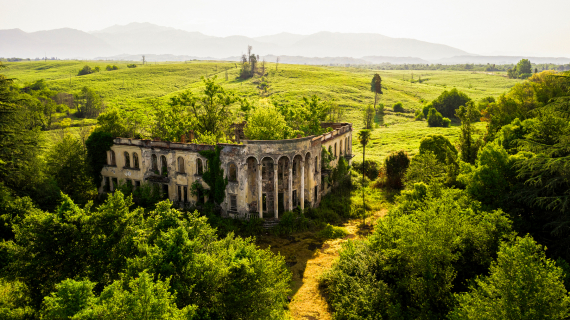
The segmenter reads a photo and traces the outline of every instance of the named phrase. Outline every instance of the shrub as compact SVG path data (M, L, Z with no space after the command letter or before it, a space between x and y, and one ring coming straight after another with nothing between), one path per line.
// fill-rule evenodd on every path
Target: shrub
M373 180L377 178L379 174L379 167L378 163L371 160L365 160L365 171L366 169L365 175L368 179ZM356 172L362 174L363 170L363 166L362 163L358 162L353 162L352 166Z
M130 68L135 68L138 66L135 64L128 64L127 67Z
M377 106L376 113L379 114L384 114L385 105L383 103L379 103Z
M403 186L403 178L406 171L410 164L410 159L405 151L401 150L401 151L391 153L385 160L386 175L387 181L388 186L395 189L401 189Z
M400 112L402 113L406 111L404 110L402 102L398 102L394 104L393 107L394 112Z
M423 110L416 110L415 113L415 119L416 121L420 121L424 119L424 115L422 111Z
M106 67L106 71L111 71L120 69L115 65L111 66L112 65L107 65Z
M448 139L442 135L428 135L420 140L419 154L424 154L427 152L432 152L436 157L439 162L446 163L447 156L451 156L452 159L457 159L458 152Z
M327 224L323 229L318 232L318 236L324 239L333 239L342 238L348 235L348 233L345 228L341 227L338 227Z
M444 116L447 117L454 117L459 106L464 105L471 100L465 93L458 91L455 87L449 91L444 91L439 97L432 101L431 105L434 108Z
M90 74L94 72L92 68L86 65L78 72L78 76Z
M450 123L450 119L442 117L442 114L435 109L431 108L428 113L427 119L428 123L428 126L433 127L449 127Z

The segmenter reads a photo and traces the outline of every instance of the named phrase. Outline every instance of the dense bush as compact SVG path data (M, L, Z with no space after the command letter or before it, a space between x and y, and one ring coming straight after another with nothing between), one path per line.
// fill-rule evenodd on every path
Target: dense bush
M90 74L95 72L93 70L90 66L86 65L78 72L78 76Z
M398 102L393 105L393 111L396 112L400 112L402 113L406 111L404 110L402 102Z
M324 239L333 239L342 238L348 235L348 233L345 228L341 227L337 227L329 224L326 224L326 225L323 229L318 232L318 236Z
M428 114L427 118L428 126L433 127L449 127L451 122L450 119L446 118L447 117L442 117L442 114L435 109L431 108L428 113Z
M385 162L386 177L388 186L395 189L399 189L403 188L403 181L404 175L410 164L410 159L405 151L401 150L401 151L391 153L386 157Z
M365 175L368 179L373 180L377 178L379 174L380 169L378 163L372 160L365 160L364 165L360 162L353 162L352 166L356 172L362 174L364 168L365 172Z
M421 139L419 149L419 154L424 154L427 152L432 152L436 157L439 162L445 163L447 158L449 157L453 159L457 159L458 152L456 149L446 137L442 135L435 135L431 134L427 135Z
M120 69L115 65L111 66L112 65L107 65L106 67L106 71L111 71Z
M127 67L130 68L135 68L138 66L135 64L128 64Z
M425 196L417 201L418 209L408 210L401 207L394 208L384 219L379 220L373 235L365 241L345 243L341 252L339 260L322 278L321 283L327 294L336 319L375 319L379 318L398 319L440 319L445 317L454 305L454 293L465 291L467 281L485 272L495 257L501 241L511 237L511 223L501 211L485 212L463 192L451 189L436 189L430 188Z
M442 116L450 118L455 117L456 111L460 106L464 105L471 100L466 94L454 88L449 91L445 91L437 98L431 102L431 107L435 109L442 114Z

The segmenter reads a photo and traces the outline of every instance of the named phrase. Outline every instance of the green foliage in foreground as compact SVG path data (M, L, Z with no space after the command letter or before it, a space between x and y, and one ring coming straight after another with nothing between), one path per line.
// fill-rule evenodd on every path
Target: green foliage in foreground
M67 196L55 213L32 210L22 219L14 223L14 239L0 244L0 252L8 258L1 272L9 281L19 281L28 290L29 306L36 310L42 309L46 317L53 314L55 318L75 312L80 319L114 318L119 314L133 312L132 319L138 318L146 310L156 310L153 319L160 319L195 310L195 319L266 319L278 317L283 313L290 277L282 257L273 255L270 251L257 249L252 239L236 238L231 234L219 240L205 217L199 217L197 212L184 214L172 208L169 201L160 202L155 210L145 213L143 209L129 210L134 203L117 190L97 209L77 207ZM96 284L74 283L66 279L86 279ZM147 301L147 305L140 305L139 301ZM151 279L168 279L155 282ZM89 293L91 287L95 298Z
M457 190L430 187L424 195L407 194L400 199L401 205L393 210L383 219L379 220L373 235L365 241L349 242L344 246L337 263L323 277L321 282L329 296L329 301L334 310L334 319L376 318L399 319L442 319L454 307L454 293L465 291L465 282L485 272L493 260L501 242L512 235L510 220L499 210L490 212L482 211L479 204L469 199L465 193Z
M554 261L546 258L544 248L538 244L531 237L527 236L510 243L503 243L500 248L497 260L490 266L490 275L478 277L468 292L457 295L458 305L449 318L455 320L464 319L477 320L512 319L530 320L535 319L566 319L570 314L570 298L564 285L562 269L556 265Z

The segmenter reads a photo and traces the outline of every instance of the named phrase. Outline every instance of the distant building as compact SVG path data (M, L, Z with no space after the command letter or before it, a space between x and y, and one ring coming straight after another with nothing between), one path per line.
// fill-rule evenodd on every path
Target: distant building
M252 215L277 218L279 213L298 207L302 208L318 206L322 196L330 191L331 187L324 182L323 176L328 174L321 169L321 150L330 146L335 160L330 164L335 167L340 157L352 158L352 125L348 123L325 123L322 127L332 127L334 131L321 135L294 139L261 141L257 140L242 140L240 144L218 144L222 149L220 158L224 172L229 181L226 190L226 197L221 206L223 214L233 217L247 217ZM208 166L205 158L200 155L199 151L213 149L215 146L194 144L120 138L116 138L113 145L107 155L107 164L101 172L103 179L99 192L112 192L119 182L131 184L135 188L146 182L157 185L163 193L179 207L192 207L206 200L202 195L191 196L190 187L196 180L203 184L202 177Z

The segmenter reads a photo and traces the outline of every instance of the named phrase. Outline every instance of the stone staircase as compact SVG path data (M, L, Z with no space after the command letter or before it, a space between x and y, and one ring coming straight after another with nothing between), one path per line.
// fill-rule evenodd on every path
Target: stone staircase
M262 227L266 230L272 229L273 228L279 224L279 219L271 218L267 218L265 219L264 219Z

